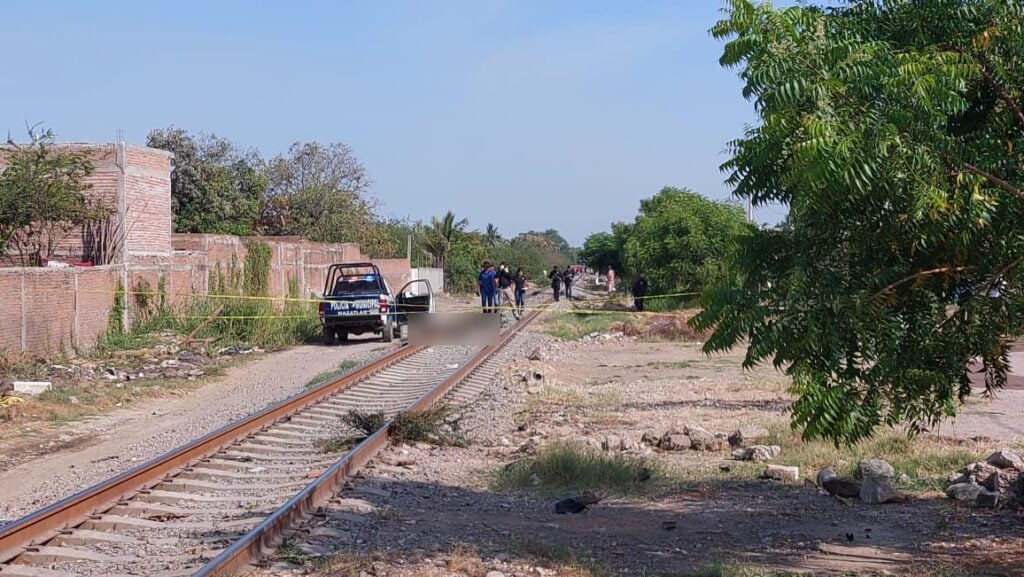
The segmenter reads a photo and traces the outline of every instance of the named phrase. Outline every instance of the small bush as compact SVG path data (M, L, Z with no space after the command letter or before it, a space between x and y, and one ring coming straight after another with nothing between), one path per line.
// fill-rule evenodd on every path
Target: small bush
M618 455L608 455L592 449L571 444L560 443L544 449L535 457L512 463L497 473L496 483L499 488L536 490L553 494L564 494L589 490L612 495L627 496L646 493L658 486L667 475L657 464L641 459Z
M469 445L469 439L461 427L461 420L463 416L463 410L452 406L440 404L421 412L403 412L396 416L391 425L389 433L394 443L423 442L441 446L449 446L464 447Z
M344 424L364 434L364 436L370 436L382 427L387 423L387 415L382 411L375 412L363 411L356 409L352 409L341 418Z

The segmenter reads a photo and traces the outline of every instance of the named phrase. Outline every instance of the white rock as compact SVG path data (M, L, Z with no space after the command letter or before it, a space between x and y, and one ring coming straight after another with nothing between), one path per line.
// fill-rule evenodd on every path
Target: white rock
M13 392L32 396L41 394L52 389L52 382L48 381L13 381Z

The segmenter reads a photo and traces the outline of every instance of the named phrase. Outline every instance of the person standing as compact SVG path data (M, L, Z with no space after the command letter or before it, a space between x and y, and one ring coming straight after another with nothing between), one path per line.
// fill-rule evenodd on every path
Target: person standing
M615 292L615 272L610 266L607 275L607 291L610 295Z
M559 303L562 280L562 275L556 265L548 275L551 282L551 286L553 293L554 301Z
M508 310L514 312L514 296L511 288L513 279L508 267L507 263L503 261L500 265L497 273L497 277L500 299L498 305L501 310Z
M644 299L648 292L648 283L644 276L640 273L637 277L632 287L632 291L634 299L634 305L637 311L643 312L645 304Z
M487 313L494 312L496 293L496 273L493 264L486 260L482 266L482 270L479 276L478 281L479 293L481 298L482 312Z
M567 267L564 271L563 276L564 293L567 299L568 300L572 300L572 286L575 275L572 267Z
M516 318L520 319L523 317L525 309L527 282L523 269L519 268L513 278L513 281L515 289L515 304Z

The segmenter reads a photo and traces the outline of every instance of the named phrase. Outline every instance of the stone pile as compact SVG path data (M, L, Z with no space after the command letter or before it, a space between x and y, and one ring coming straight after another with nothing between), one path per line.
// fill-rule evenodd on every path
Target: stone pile
M768 431L760 428L748 428L735 431L731 434L710 431L698 425L687 425L680 428L671 428L660 436L645 432L640 442L649 446L665 451L682 451L686 450L705 451L723 451L731 448L739 449L732 454L735 458L745 460L770 460L778 455L779 447L754 444L768 436Z
M859 461L857 466L856 479L843 478L838 476L832 468L828 467L821 469L816 478L817 485L824 492L834 496L846 499L856 498L868 504L880 504L906 501L906 497L892 486L892 481L895 474L895 470L890 463L883 460L873 459Z
M993 508L1010 502L1024 502L1024 457L1014 449L1004 448L990 455L986 460L969 465L960 471L951 475L945 492L949 498L983 507Z

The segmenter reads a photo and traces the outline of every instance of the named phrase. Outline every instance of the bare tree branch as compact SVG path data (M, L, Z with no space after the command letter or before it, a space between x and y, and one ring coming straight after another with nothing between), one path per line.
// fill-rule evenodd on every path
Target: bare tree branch
M1024 200L1024 191L1014 186L1008 182L984 170L969 163L964 165L964 170L982 177L1007 192L1015 196L1020 200Z

